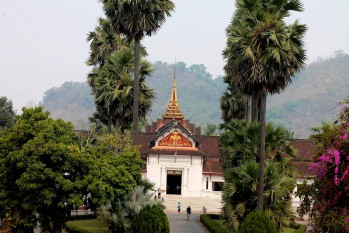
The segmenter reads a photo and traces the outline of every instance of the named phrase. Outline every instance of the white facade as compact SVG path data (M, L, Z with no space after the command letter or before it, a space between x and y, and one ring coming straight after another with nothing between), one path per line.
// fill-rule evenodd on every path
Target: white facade
M197 142L195 140L186 129L180 126L174 121L172 126L169 127L157 136L154 142L154 147L147 153L146 164L146 172L143 173L143 178L147 178L151 182L155 184L156 189L160 189L162 196L171 194L178 195L185 197L208 197L221 198L221 191L214 191L214 182L225 182L222 176L211 174L204 174L203 168L204 158L204 154L197 149L196 146ZM169 151L173 152L175 153L169 153Z
M199 156L182 155L178 156L173 155L149 154L147 161L147 169L146 173L143 173L143 177L148 179L151 182L155 184L155 187L160 188L162 196L168 194L168 190L170 185L168 179L169 173L175 172L180 173L181 184L180 185L180 195L187 197L206 197L221 198L221 191L213 191L213 182L224 182L224 178L222 176L212 175L203 175L203 158Z

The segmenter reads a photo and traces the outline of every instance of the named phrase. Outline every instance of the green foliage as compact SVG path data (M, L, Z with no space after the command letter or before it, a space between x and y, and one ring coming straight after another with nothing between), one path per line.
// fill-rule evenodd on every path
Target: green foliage
M39 214L39 220L44 231L48 231L55 232L61 229L64 223L69 217L70 211L67 204L79 196L74 190L78 189L76 182L81 178L73 175L79 171L79 161L81 161L81 154L78 145L79 140L73 130L72 125L61 120L54 120L48 117L49 113L42 111L42 107L30 109L23 108L23 113L18 118L15 124L8 130L6 134L0 135L0 215L4 216L9 214L14 224L22 225L20 222L35 224L37 213ZM66 172L70 173L69 177L65 176Z
M63 225L69 218L72 205L80 206L82 202L82 196L89 193L92 197L92 205L94 209L108 199L121 198L130 190L134 188L141 180L140 170L143 164L138 151L136 147L131 146L129 139L120 139L110 136L96 138L93 143L82 147L83 141L74 131L72 125L61 120L54 120L49 117L49 112L44 112L42 106L30 109L23 108L23 113L17 119L16 123L5 132L0 131L0 217L10 221L13 226L17 228L31 229L39 221L43 232L60 232Z
M134 83L133 74L134 54L131 48L123 48L112 52L106 59L107 59L102 67L94 67L93 71L88 76L88 82L92 90L94 97L99 120L104 124L108 125L109 133L111 133L111 125L114 125L117 133L120 129L123 133L125 129L129 128L132 121L133 107L132 107L134 91L133 88ZM139 118L144 119L146 114L150 109L152 105L152 101L155 95L152 89L148 88L145 82L146 77L150 75L153 70L150 63L143 60L142 59L140 67L140 72L139 89L140 93L139 112Z
M140 171L144 163L141 159L137 147L131 145L130 139L126 137L108 135L104 136L99 136L94 144L87 147L85 156L88 161L89 171L85 176L83 182L84 188L86 184L86 191L91 193L93 203L97 206L104 204L106 200L122 198L139 183L141 182L141 176Z
M97 217L97 214L95 213L91 213L93 214L81 214L71 215L69 219L69 221L85 220L89 220L98 218Z
M247 95L243 94L242 92L238 90L237 86L233 83L232 82L229 76L225 76L227 77L224 77L224 83L227 84L227 88L220 99L220 106L222 114L222 118L224 122L228 122L232 120L233 119L244 119L246 115L247 111Z
M300 198L300 206L298 206L296 212L297 210L298 215L303 219L303 216L311 212L311 206L313 205L313 201L312 196L314 195L313 190L313 186L307 183L307 180L304 180L302 184L297 184L297 191L295 194L295 196Z
M247 124L245 121L234 120L222 126L223 132L221 136L220 146L224 167L224 176L226 181L222 196L223 204L223 218L228 227L237 230L241 222L245 219L248 214L256 208L257 202L257 195L259 164L259 152L258 154L260 128L258 123ZM294 170L288 160L284 156L284 154L295 155L294 149L287 140L291 132L283 128L268 122L266 129L266 160L264 174L265 179L264 184L264 210L275 223L281 229L290 224L292 215L290 195L295 185L295 177Z
M217 125L210 123L209 122L203 130L202 135L211 136L219 135L217 133L217 131L216 133L218 127L217 126Z
M7 127L5 128L7 128L14 124L15 120L15 111L13 110L13 106L12 101L3 96L0 96L0 129Z
M168 220L166 215L161 208L160 208L156 206L150 206L148 205L141 210L132 223L132 232L135 233L153 233L155 232L168 233L170 232L170 228Z
M200 217L200 222L203 223L208 230L212 233L226 233L231 232L221 226L217 221L214 221L215 219L219 219L219 215L207 214L201 214Z
M271 219L263 212L262 212L255 210L248 214L247 216L240 226L238 232L241 233L276 233L278 232L275 225Z
M297 228L294 232L293 230L293 233L305 233L306 231L306 226L302 224L297 224Z
M126 231L130 229L132 223L136 217L145 206L156 206L160 208L160 209L164 209L164 207L159 200L154 200L152 193L143 186L137 186L134 190L130 191L123 199L109 201L106 205L102 206L102 216L108 223L115 232ZM145 180L143 183L147 183Z
M235 119L225 124L221 125L221 129L222 131L220 141L220 149L224 165L228 167L232 166L235 167L245 161L258 161L259 155L257 148L259 148L260 142L260 123L253 123L249 124L244 121ZM266 159L273 160L284 163L288 162L283 155L288 154L291 156L295 156L295 150L289 143L288 139L292 137L292 133L284 127L275 125L269 121L266 126L266 142L265 146L266 152Z

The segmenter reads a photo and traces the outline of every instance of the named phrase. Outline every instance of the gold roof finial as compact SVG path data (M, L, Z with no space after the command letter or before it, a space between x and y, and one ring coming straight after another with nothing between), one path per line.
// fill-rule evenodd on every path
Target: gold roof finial
M167 107L165 114L163 114L163 118L170 119L184 119L184 115L181 112L179 106L177 97L176 84L175 68L174 67L174 72L173 85L171 93L170 101Z

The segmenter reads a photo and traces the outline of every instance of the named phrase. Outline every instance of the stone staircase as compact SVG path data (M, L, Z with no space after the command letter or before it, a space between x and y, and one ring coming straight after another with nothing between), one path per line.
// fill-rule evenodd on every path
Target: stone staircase
M166 211L177 211L177 206L179 201L180 202L182 208L181 213L185 214L186 213L186 209L190 204L192 211L197 213L202 211L203 205L207 209L207 213L219 213L221 210L221 199L206 197L184 197L180 195L167 195L162 197L164 197L164 203L163 203L166 207Z

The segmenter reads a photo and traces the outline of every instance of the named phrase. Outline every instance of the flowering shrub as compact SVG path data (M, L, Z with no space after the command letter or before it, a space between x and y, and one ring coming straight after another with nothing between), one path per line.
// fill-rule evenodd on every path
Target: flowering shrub
M313 198L312 215L314 221L313 232L349 232L349 139L348 135L349 131L349 107L345 106L341 110L338 121L332 125L324 124L321 128L314 129L316 133L311 137L316 140L317 145L314 154L314 164L310 167L309 172L315 176L312 193Z

